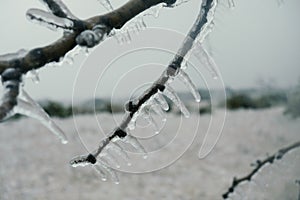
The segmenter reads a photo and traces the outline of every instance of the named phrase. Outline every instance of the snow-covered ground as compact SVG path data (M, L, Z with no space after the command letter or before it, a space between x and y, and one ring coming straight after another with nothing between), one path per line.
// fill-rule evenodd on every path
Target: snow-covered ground
M97 145L101 136L93 115L75 117L77 128L76 132L73 119L56 120L68 136L69 141L68 145L63 145L45 128L37 122L31 119L24 118L18 121L2 123L0 127L0 200L13 199L23 200L42 199L58 200L63 199L85 199L89 200L98 199L147 200L159 199L178 200L221 199L221 195L225 192L230 185L234 176L240 177L248 173L251 169L250 164L275 152L279 149L300 139L300 119L292 120L282 114L283 108L274 108L265 110L246 110L228 111L224 128L221 137L213 151L204 159L198 159L198 153L203 140L203 130L207 129L211 116L207 115L200 116L193 113L190 119L182 119L180 115L169 114L167 122L158 137L150 142L142 141L147 149L154 152L154 157L149 156L150 161L139 159L133 159L133 167L122 165L121 169L140 172L144 169L150 171L156 167L164 169L152 172L136 174L130 173L119 173L120 184L116 185L111 181L102 182L95 172L90 167L82 168L73 168L68 165L69 160L76 155L87 153L81 142L90 150ZM300 148L286 155L282 160L262 169L251 183L244 184L239 187L232 199L297 199L299 187L295 184L295 180L300 179ZM104 132L107 132L113 128L115 123L110 114L101 114L97 116ZM180 147L188 146L193 140L193 133L197 133L193 143L175 163L165 167L180 156ZM176 145L169 150L155 153L155 149L161 150L170 140ZM218 110L212 114L214 119L222 121L222 111ZM144 137L151 135L150 127L142 131ZM199 129L195 128L199 120ZM174 140L175 133L179 140ZM118 121L121 116L115 116ZM139 134L138 130L135 134Z

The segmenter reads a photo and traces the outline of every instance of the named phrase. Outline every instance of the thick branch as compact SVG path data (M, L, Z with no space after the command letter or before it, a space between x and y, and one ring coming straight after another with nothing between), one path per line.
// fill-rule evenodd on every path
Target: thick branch
M284 155L292 150L300 147L300 141L297 142L291 145L281 149L277 152L261 161L262 160L257 160L256 163L256 167L247 175L241 178L234 178L232 185L228 190L227 192L222 195L224 200L228 198L230 194L234 192L235 188L243 182L251 181L252 177L263 167L267 164L269 163L272 164L275 160L279 160L283 158Z
M19 68L23 74L33 69L37 69L43 67L45 64L56 61L57 62L69 51L73 49L76 45L75 38L81 33L79 32L64 34L64 36L55 42L47 46L33 49L31 50L25 55L21 57L16 56L9 59L7 59L7 55L0 56L0 74L2 74L5 69L12 68ZM165 2L164 0L131 0L125 4L121 7L111 12L104 15L99 15L83 21L88 29L92 29L95 25L99 24L103 24L107 26L111 29L113 28L120 29L124 24L137 15L152 6Z

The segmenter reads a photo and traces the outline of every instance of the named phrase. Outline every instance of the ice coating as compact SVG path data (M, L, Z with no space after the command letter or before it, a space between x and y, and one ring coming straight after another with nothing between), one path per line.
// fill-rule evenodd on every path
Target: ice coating
M207 14L206 20L206 24L201 28L201 31L197 37L197 42L198 40L201 44L203 42L207 35L211 32L214 25L213 21L214 19L215 14L218 3L218 0L213 0L212 3L212 4ZM202 4L207 3L207 0L203 0ZM202 12L201 10L200 12Z
M187 109L183 103L178 96L173 88L169 86L167 86L164 91L164 94L179 108L182 113L183 113L184 117L188 118L190 115L189 111Z
M160 105L159 105L154 99L153 102L151 106L151 109L158 115L162 118L162 121L166 121L166 115L163 111Z
M34 83L38 84L40 81L39 75L37 71L38 70L33 69L33 70L27 72L26 74L26 78L30 78Z
M103 169L98 165L93 165L93 167L97 173L101 176L101 180L103 181L107 181L107 176Z
M13 112L21 114L33 118L37 120L50 130L50 131L60 139L63 144L67 144L67 140L66 137L64 133L59 127L50 117L37 102L34 101L25 91L26 90L21 89L17 101L17 105L14 107Z
M29 9L26 14L28 20L39 24L50 29L55 31L59 29L61 29L65 31L72 31L74 26L74 22L66 18L57 17L51 13L46 12L42 10L33 8L34 9Z
M200 102L201 100L201 98L200 93L199 93L197 88L194 84L190 78L184 71L180 69L179 74L177 75L179 79L183 82L190 91L194 97L196 102Z

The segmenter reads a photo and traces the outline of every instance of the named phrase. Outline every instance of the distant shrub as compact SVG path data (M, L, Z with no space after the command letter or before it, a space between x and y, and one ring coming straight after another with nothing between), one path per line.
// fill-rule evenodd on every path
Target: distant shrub
M285 110L284 113L285 114L291 115L294 118L300 117L300 80L298 84L288 95L287 100L287 105Z
M70 106L65 106L62 104L58 102L52 101L47 101L43 106L44 110L51 116L60 117L60 118L64 118L68 117L72 115L72 107Z
M211 114L212 110L211 109L211 105L207 105L209 106L200 107L199 109L199 113L202 115L203 114Z
M243 94L236 94L238 95L234 95L226 100L226 105L228 109L236 109L243 108L247 109L251 108L255 108L255 106L252 99L247 95Z
M273 99L269 96L265 95L258 98L254 99L245 94L239 94L229 97L226 101L226 105L228 109L232 109L232 110L241 108L248 109L255 109L268 108L272 106L271 99Z

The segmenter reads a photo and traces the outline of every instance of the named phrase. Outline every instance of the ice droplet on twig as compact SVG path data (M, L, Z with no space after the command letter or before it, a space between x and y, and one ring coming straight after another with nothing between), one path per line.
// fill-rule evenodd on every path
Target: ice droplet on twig
M163 95L159 92L157 92L154 96L154 98L161 106L163 110L167 111L169 110L169 106L168 103Z
M22 89L20 89L20 93L17 100L17 104L14 108L14 112L17 113L33 118L37 120L43 124L46 127L55 135L60 139L63 144L67 144L67 140L66 137L64 133L58 126L43 109L40 105L36 102Z
M63 29L65 31L71 31L73 30L74 22L66 18L57 17L51 13L46 12L42 10L33 8L34 9L29 9L26 14L26 15L28 19L29 20L35 23L37 23L50 29L55 31L59 29Z
M203 47L201 43L200 42L196 42L193 47L192 51L196 58L200 63L204 65L204 66L210 73L214 79L217 79L218 77L217 69L217 65L214 60L209 54Z
M166 86L166 87L163 93L179 108L182 113L183 113L184 117L188 118L190 115L189 111L187 109L183 103L178 96L173 88L169 86Z
M190 91L194 97L196 102L200 102L201 101L201 97L196 87L190 78L184 71L180 69L180 71L178 75L178 77L187 87Z
M99 3L108 11L113 11L114 10L112 5L110 1L108 0L98 0Z

